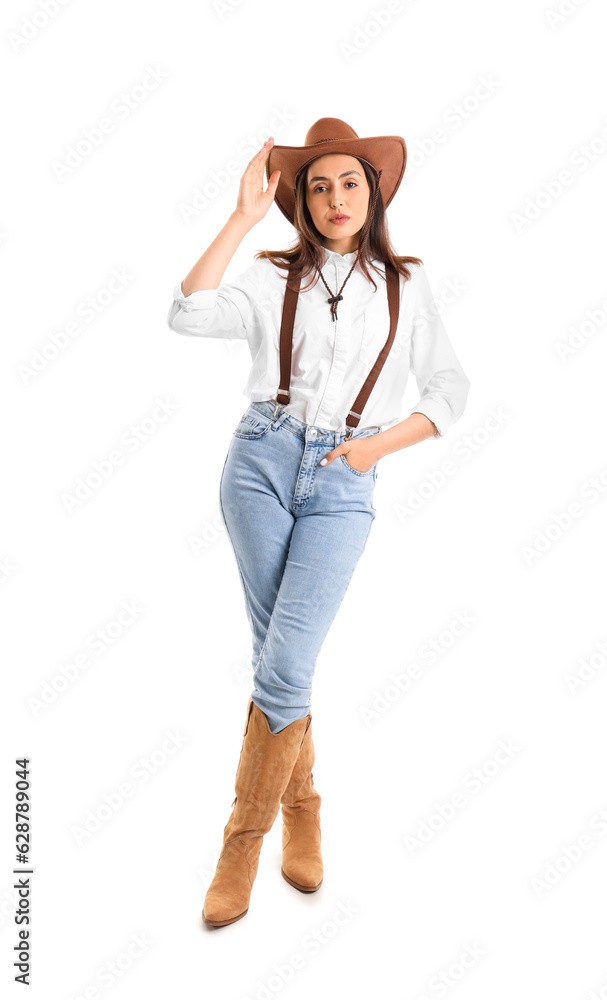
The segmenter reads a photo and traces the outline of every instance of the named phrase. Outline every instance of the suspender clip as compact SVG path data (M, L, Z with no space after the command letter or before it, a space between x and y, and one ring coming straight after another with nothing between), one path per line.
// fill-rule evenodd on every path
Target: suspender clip
M288 404L290 400L290 390L278 389L275 400L276 404L274 413L274 417L278 416L280 412L280 406ZM278 397L282 395L284 398L281 404Z

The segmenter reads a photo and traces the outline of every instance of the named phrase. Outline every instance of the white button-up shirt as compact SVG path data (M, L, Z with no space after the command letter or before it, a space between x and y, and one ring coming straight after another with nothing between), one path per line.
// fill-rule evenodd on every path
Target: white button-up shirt
M384 264L374 260L381 273L372 270L377 291L357 265L346 284L333 322L327 289L319 276L315 286L299 293L293 332L290 402L283 409L305 423L343 432L347 415L389 334L389 314ZM399 274L400 302L399 320L393 345L363 411L358 428L377 426L384 430L403 419L402 409L404 392L410 370L415 376L420 397L408 413L423 412L437 427L439 439L464 411L470 384L450 342L435 303L423 265L409 264L410 280ZM218 288L198 290L185 297L178 283L166 321L173 331L189 336L247 339L253 363L243 393L250 401L275 400L280 379L279 340L287 268L278 268L267 259L259 259L231 281L223 281ZM337 293L354 261L356 251L342 255L324 248L323 274L330 288ZM302 288L311 280L312 274L302 277Z

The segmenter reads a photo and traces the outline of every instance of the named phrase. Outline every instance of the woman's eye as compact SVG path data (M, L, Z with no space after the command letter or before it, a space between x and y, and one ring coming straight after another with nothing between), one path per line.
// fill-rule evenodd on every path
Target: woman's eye
M322 189L326 189L326 185L318 185L318 186L314 188L313 193L315 193L320 190ZM346 187L350 184L357 186L356 182L352 181L346 182Z

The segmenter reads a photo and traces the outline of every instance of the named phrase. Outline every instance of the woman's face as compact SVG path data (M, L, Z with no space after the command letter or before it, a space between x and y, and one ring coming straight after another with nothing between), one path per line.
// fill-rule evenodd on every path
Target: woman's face
M370 190L362 164L356 157L341 153L330 153L317 158L307 167L306 186L306 201L314 224L325 239L325 245L343 254L358 248L360 231L365 224L369 206ZM339 222L330 221L335 215L349 217Z

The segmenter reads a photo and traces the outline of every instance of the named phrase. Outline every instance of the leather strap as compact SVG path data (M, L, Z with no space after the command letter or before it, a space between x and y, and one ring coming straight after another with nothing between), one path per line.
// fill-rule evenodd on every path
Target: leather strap
M366 404L385 362L395 338L399 314L399 273L389 261L385 265L390 324L388 337L377 358L346 419L346 426L357 427Z
M399 314L399 272L390 262L386 262L385 266L390 325L388 337L352 406L346 418L346 426L354 428L358 426L365 406L385 362L395 338ZM280 382L276 401L283 406L290 401L290 388L293 330L295 314L297 306L301 277L291 284L289 272L284 298L280 334Z
M301 274L292 284L290 269L284 297L280 335L280 377L279 388L277 392L277 403L284 405L290 401L290 391L292 348L294 320L298 299L301 280Z

